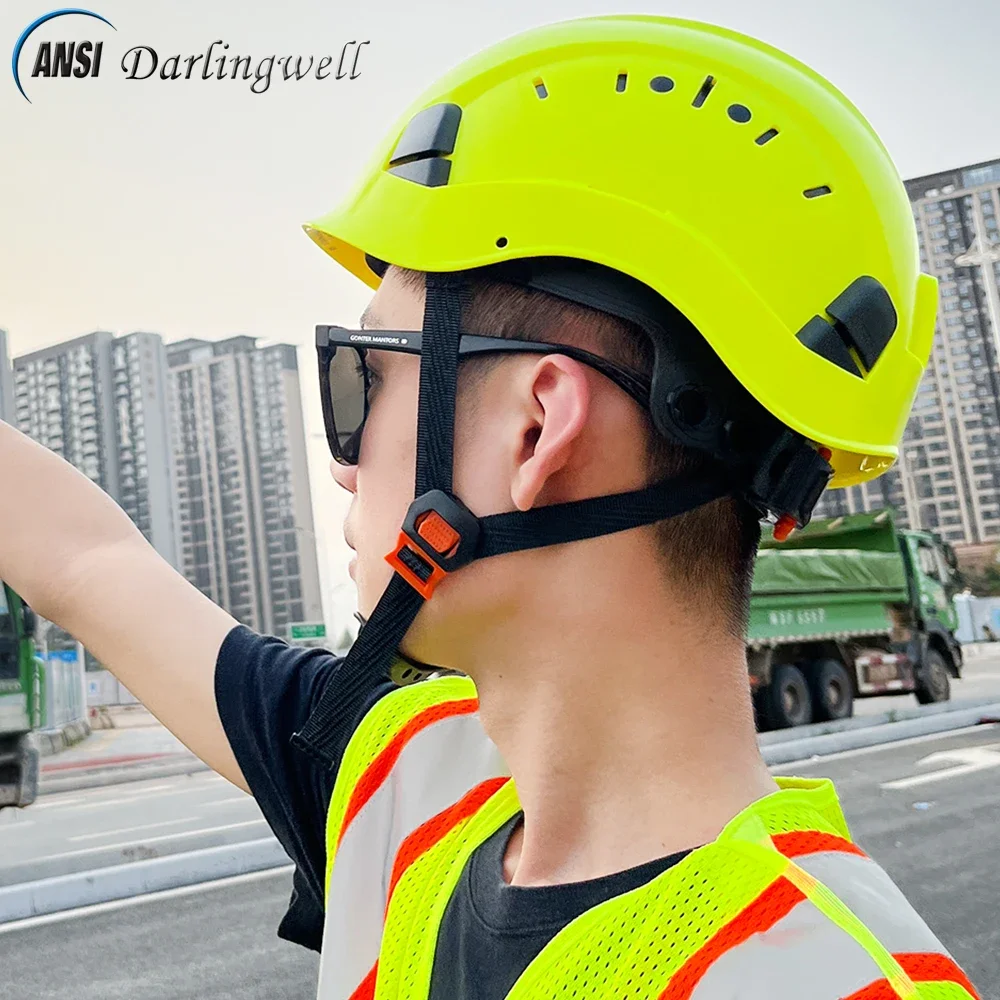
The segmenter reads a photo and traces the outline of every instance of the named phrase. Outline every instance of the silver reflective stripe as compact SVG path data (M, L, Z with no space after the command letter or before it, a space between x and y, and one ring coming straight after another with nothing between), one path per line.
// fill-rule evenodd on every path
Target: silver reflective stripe
M824 852L795 858L795 862L834 892L890 953L921 952L949 954L882 868L869 858L841 852Z
M372 968L379 956L388 891L395 857L406 836L456 802L484 780L509 774L494 744L485 734L477 713L446 717L417 732L405 745L388 776L350 824L337 851L328 891L318 990L318 1000L348 1000Z
M691 1000L834 1000L846 997L883 977L877 965L861 946L824 916L811 902L804 900L768 930L751 936L748 940L725 952L711 965L692 992Z

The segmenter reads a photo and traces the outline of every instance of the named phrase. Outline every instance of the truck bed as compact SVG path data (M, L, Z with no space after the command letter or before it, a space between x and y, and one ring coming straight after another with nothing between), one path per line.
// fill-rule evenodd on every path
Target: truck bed
M906 572L901 553L855 549L773 549L761 549L757 558L753 583L748 643L751 647L776 642L850 638L857 636L884 634L892 629L887 606L908 601Z

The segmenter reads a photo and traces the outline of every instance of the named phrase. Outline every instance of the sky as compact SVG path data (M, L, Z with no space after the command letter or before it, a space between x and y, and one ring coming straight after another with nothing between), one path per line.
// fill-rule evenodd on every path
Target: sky
M1000 2L969 0L953 10L931 0L678 0L668 3L579 0L384 0L376 5L290 0L278 6L258 0L94 0L86 7L111 21L114 29L80 16L55 19L33 33L19 60L20 77L31 104L17 91L8 62L21 31L54 5L6 0L0 12L0 137L0 327L8 330L14 356L97 329L159 332L167 342L188 337L219 339L239 333L299 345L316 530L329 621L341 627L354 607L340 525L348 502L329 477L311 343L316 322L354 325L371 294L309 242L299 225L333 207L351 185L385 130L421 89L446 70L494 41L539 24L590 14L640 11L709 21L751 34L789 52L830 79L867 115L906 178L1000 156L1000 111L997 104L996 39L1000 37ZM252 93L250 80L128 80L119 65L128 48L148 45L160 60L203 53L216 38L257 65L267 55L331 56L334 71L345 43L368 42L343 62L356 79L275 79L263 93ZM81 80L31 78L39 41L85 39L104 42L100 76ZM141 78L150 58L145 52L135 74Z

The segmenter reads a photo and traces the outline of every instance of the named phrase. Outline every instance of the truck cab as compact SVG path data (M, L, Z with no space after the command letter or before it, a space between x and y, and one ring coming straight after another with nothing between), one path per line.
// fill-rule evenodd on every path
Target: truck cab
M38 782L38 752L30 737L31 730L38 727L41 717L41 678L35 661L34 650L35 614L10 587L0 581L0 809L7 806L24 807L35 800Z
M961 646L955 636L959 620L953 597L960 591L960 579L954 549L937 536L923 531L899 530L900 544L908 569L909 599L906 611L907 624L912 631L907 652L924 666L925 691L917 690L917 698L922 702L946 700L950 693L949 677L960 677L963 660ZM919 646L914 644L914 636L919 640Z

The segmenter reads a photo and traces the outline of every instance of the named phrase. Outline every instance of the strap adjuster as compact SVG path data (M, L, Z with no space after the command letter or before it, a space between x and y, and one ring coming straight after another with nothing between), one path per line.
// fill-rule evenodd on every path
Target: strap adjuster
M430 598L438 585L447 574L471 562L474 557L480 531L479 521L457 498L441 490L432 490L415 499L410 505L395 549L384 558L399 575L426 599Z

